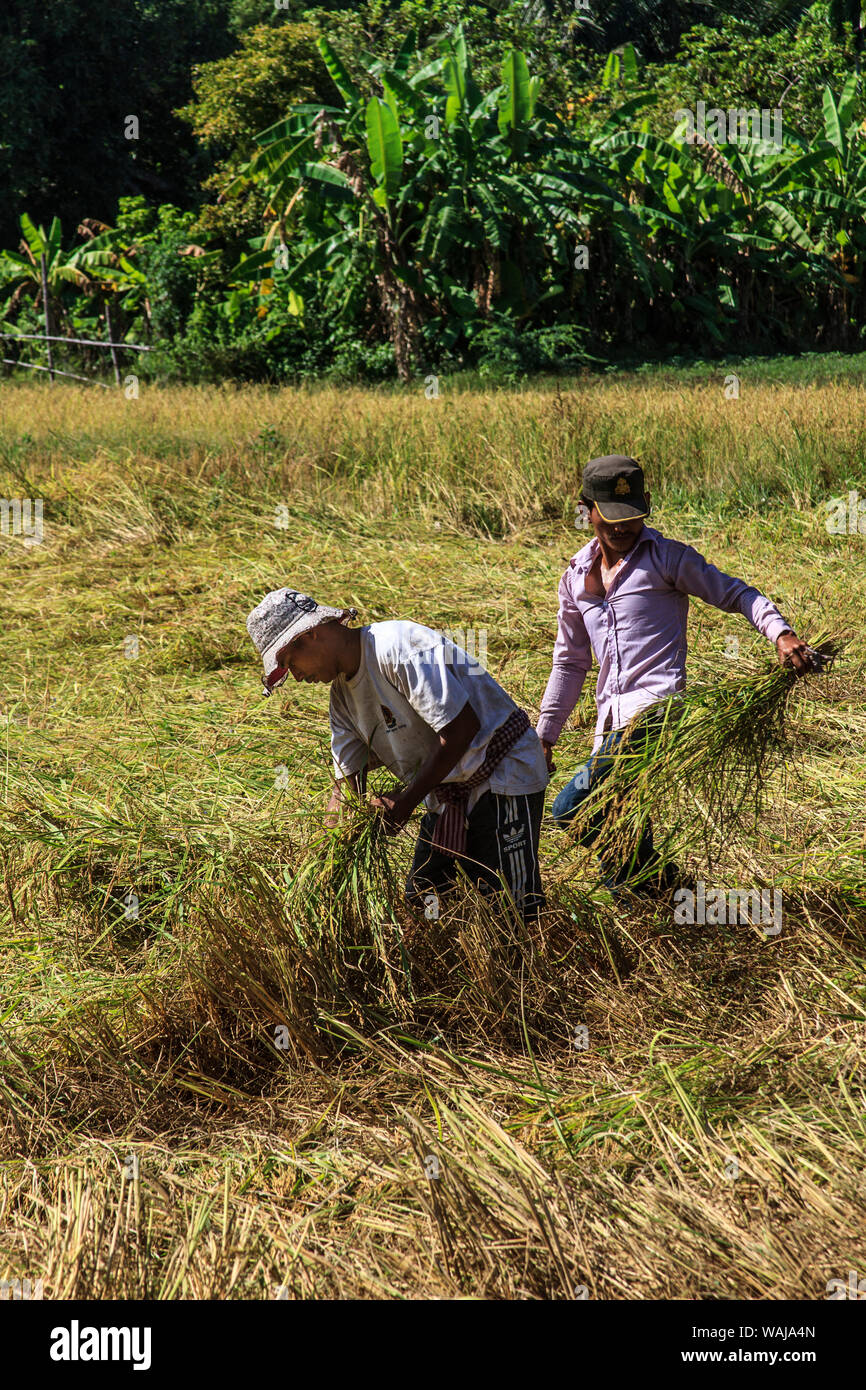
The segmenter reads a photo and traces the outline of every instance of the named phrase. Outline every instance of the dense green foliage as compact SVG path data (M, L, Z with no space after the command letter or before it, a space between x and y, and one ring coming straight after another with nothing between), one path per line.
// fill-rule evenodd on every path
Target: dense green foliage
M38 247L50 241L49 316L62 332L105 337L108 329L156 347L144 369L161 377L291 379L328 370L335 377L402 378L472 367L508 380L533 369L572 369L593 361L737 351L764 353L862 347L866 180L859 18L840 5L741 1L723 12L711 4L613 4L601 17L548 0L463 7L455 0L309 10L248 0L212 0L188 13L189 0L128 0L107 18L67 120L72 20L28 17L11 46L0 84L0 188L7 192L0 271L0 304L10 333L34 330L43 313ZM88 77L101 80L122 30L136 55L127 81L117 62L95 108ZM732 114L733 125L695 137L681 116L703 104ZM761 132L734 113L761 110L782 115ZM34 139L52 121L64 126L63 140ZM123 122L138 111L139 138L126 140Z

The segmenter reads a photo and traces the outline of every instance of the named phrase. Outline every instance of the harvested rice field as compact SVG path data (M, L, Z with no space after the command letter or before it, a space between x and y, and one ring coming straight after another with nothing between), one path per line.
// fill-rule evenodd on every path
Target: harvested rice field
M0 493L42 501L41 536L3 518L0 726L0 1279L40 1281L46 1299L825 1300L829 1282L866 1269L866 796L866 422L866 377L788 382L743 369L739 400L725 399L723 370L581 378L509 392L444 383L438 400L409 389L142 388L139 400L87 388L4 384L0 396ZM638 456L653 494L652 524L768 594L806 641L835 649L827 670L795 681L745 620L692 601L686 731L648 757L634 799L610 801L623 837L650 810L683 867L706 891L775 893L779 931L751 920L677 920L672 904L605 890L591 855L552 826L549 801L589 752L595 719L593 674L559 743L541 842L547 908L530 927L466 889L432 918L412 916L401 893L419 819L390 841L364 808L334 833L322 825L331 783L326 687L288 682L268 701L244 619L267 591L284 585L357 610L362 624L400 616L463 635L534 722L550 670L560 574L588 536L575 527L582 464L607 452Z

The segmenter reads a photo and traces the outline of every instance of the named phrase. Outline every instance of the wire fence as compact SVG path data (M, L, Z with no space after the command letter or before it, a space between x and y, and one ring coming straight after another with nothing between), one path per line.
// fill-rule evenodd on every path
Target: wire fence
M30 363L15 359L3 357L0 361L4 364L45 372L50 374L52 381L54 376L61 376L91 384L98 385L104 389L111 389L104 383L95 381L91 378L68 372L53 366L49 367L40 364Z
M130 350L147 352L153 350L150 346L121 342L114 342L107 340L97 340L74 338L64 336L41 334L10 334L0 331L0 337L12 340L30 340L43 341L47 339L54 342L69 343L106 348L119 348Z
M85 339L61 336L49 333L31 334L7 333L0 330L0 340L4 342L32 341L45 343L48 360L47 366L4 356L0 361L5 365L46 372L52 384L56 376L64 377L110 389L106 384L78 374L62 370L54 366L50 344L57 343L111 350L116 385L120 385L120 372L117 356L117 350L140 352L148 352L153 349L146 345L106 340Z

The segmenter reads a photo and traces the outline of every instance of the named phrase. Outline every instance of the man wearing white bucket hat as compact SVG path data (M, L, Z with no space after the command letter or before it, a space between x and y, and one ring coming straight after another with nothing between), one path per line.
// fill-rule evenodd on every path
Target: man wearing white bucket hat
M538 864L538 839L548 774L543 750L527 716L475 659L441 633L411 621L393 620L352 629L345 624L357 615L355 609L328 607L290 588L270 592L249 615L246 626L264 664L263 685L268 696L291 674L296 681L328 683L331 687L329 715L336 786L327 810L330 824L338 818L345 787L363 795L367 768L385 765L404 783L401 791L371 799L382 811L389 834L400 830L423 801L425 810L405 893L416 904L431 891L442 893L454 884L457 862L484 892L506 884L515 903L527 917L544 904Z

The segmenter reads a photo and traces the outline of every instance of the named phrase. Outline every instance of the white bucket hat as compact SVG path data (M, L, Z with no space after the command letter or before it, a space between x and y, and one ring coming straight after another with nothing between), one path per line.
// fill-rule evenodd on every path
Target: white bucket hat
M357 610L353 608L335 608L321 605L309 596L286 588L269 592L247 617L246 625L251 638L263 661L264 671L262 682L265 694L269 695L285 681L285 676L271 684L270 679L278 668L277 653L294 639L324 622L336 619L343 621L357 617Z

